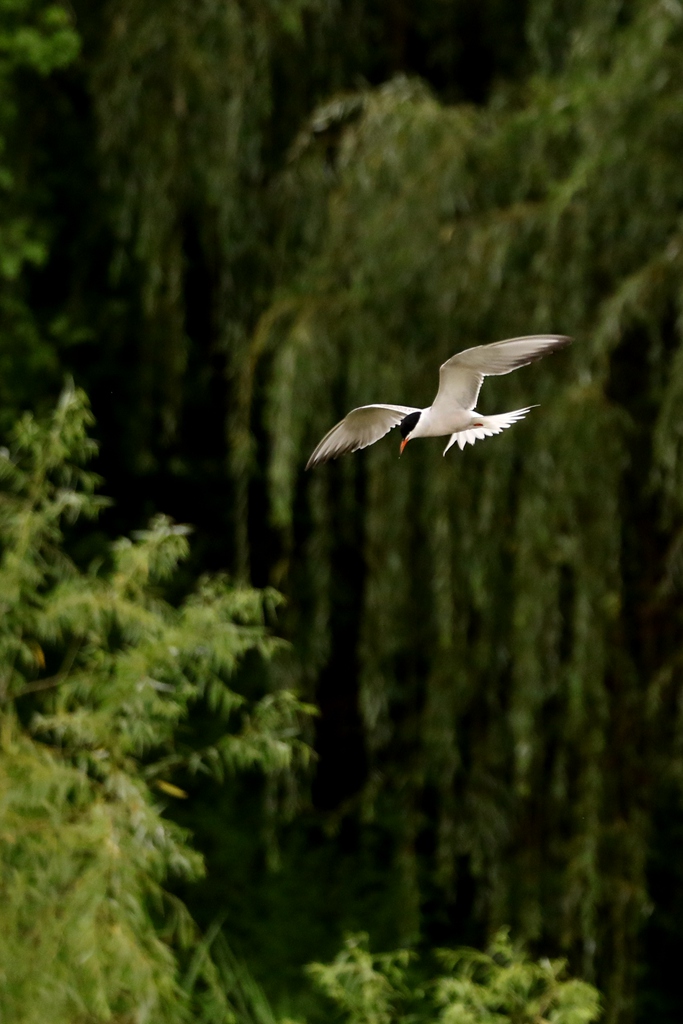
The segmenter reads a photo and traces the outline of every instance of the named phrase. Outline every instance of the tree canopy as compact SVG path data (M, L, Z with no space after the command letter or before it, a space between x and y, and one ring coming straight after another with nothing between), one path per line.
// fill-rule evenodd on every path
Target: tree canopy
M606 1021L675 1020L681 1009L668 953L682 937L670 908L681 900L680 554L682 514L681 179L683 8L677 0L534 0L405 4L397 0L330 5L313 0L118 0L67 7L38 0L6 0L0 38L0 423L20 423L4 470L8 607L2 666L10 745L36 756L35 778L82 779L83 822L90 821L111 763L135 764L135 797L157 818L155 780L191 793L170 810L206 853L209 876L196 887L176 885L205 928L222 908L253 971L276 1001L307 960L332 959L345 929L366 930L381 947L485 944L505 924L539 956L566 957L572 970L604 991ZM483 412L540 404L521 425L462 453L420 440L398 462L395 438L308 474L303 469L315 442L351 407L374 401L427 405L436 390L437 366L461 347L536 332L570 333L572 349L484 387ZM295 692L321 710L306 734L317 752L308 809L279 831L279 875L267 875L254 809L264 797L257 764L275 779L304 748L291 732L301 711ZM116 499L90 535L71 527L61 551L61 517L98 510L93 478L73 467L86 452L84 400L64 391L51 434L37 425L60 391L67 372L91 395L101 446L96 463ZM252 587L282 592L276 628L290 646L264 670L263 595ZM245 769L228 789L195 786L192 767ZM197 526L193 551L172 584L169 573L187 553L185 535L162 512ZM162 851L149 877L161 886L176 856ZM232 724L215 743L214 710ZM163 817L172 849L188 845ZM229 685L237 662L244 694Z

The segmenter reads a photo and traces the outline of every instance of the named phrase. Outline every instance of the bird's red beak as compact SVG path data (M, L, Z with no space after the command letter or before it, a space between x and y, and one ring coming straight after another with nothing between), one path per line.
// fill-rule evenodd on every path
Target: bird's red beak
M411 438L407 437L406 438L402 440L400 447L400 455L402 454L405 447L410 439Z

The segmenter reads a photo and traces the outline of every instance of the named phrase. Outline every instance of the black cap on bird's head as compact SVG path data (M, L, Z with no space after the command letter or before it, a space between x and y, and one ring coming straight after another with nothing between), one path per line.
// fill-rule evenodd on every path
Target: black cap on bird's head
M399 427L403 440L400 447L400 453L401 455L421 415L421 411L416 411L408 414L401 422Z

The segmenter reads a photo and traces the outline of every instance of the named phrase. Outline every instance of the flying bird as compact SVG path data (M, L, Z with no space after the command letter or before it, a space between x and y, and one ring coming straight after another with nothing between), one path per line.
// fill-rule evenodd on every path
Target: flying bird
M438 391L432 405L424 409L395 405L378 404L363 406L352 410L323 437L309 458L306 469L373 444L396 426L401 427L401 454L410 439L422 437L450 436L444 455L457 440L461 451L466 444L499 433L524 417L533 406L526 407L498 415L486 416L474 411L484 378L491 375L503 375L539 359L546 354L567 346L573 339L562 335L533 335L501 341L464 350L451 357L440 367Z

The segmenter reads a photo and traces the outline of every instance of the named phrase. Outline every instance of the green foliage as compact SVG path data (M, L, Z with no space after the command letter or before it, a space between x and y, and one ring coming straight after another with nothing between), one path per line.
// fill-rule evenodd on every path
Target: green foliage
M185 795L168 777L180 763L193 771L233 772L248 767L280 775L307 758L307 748L296 738L303 707L290 692L278 691L250 701L230 687L236 668L248 650L269 658L278 644L265 633L262 615L272 595L234 588L223 577L205 578L177 608L163 600L163 586L187 552L187 529L158 516L147 530L113 545L107 558L82 571L63 550L62 523L97 514L104 503L94 492L99 479L82 466L95 449L85 430L92 418L83 394L68 386L47 424L27 414L15 428L11 449L0 452L0 699L3 705L0 732L0 906L1 1016L16 1022L92 1020L165 1021L186 1019L190 1003L180 986L175 951L195 940L195 928L184 906L162 887L170 874L195 879L202 871L202 858L189 846L187 833L164 817L163 798ZM182 749L177 729L193 703L203 698L224 727L220 739L207 749ZM225 994L221 1012L211 1019L229 1019ZM207 985L213 978L207 967L202 977Z
M413 995L405 983L405 970L412 958L409 951L401 950L387 954L372 955L369 951L367 934L346 939L345 948L330 965L316 964L309 965L308 972L325 993L347 1014L350 1024L388 1024L402 1015L399 1008Z
M221 1020L226 1016L236 1017L240 1024L277 1024L277 1020L264 994L244 964L236 958L218 925L214 924L197 946L183 980L183 989L194 996L195 1020L199 1022ZM205 977L210 982L199 987ZM284 1020L279 1024L288 1024Z
M295 650L293 672L323 704L322 761L342 785L316 797L343 834L347 814L363 835L343 856L316 822L298 826L284 895L270 878L273 914L243 912L260 958L274 933L316 943L373 900L382 910L358 927L394 929L391 944L429 938L431 926L492 931L505 921L606 988L609 1020L630 1019L646 915L664 906L647 871L651 851L673 863L655 812L663 793L680 814L682 641L679 608L682 501L681 209L682 9L678 0L406 3L142 0L74 4L84 55L74 64L78 40L61 7L13 0L0 6L0 419L43 399L66 362L92 384L122 521L136 525L156 506L195 509L213 562L287 591L286 630ZM298 709L277 691L253 705L225 683L234 663L253 641L265 653L260 599L215 580L202 582L180 609L158 596L188 541L165 519L109 552L103 564L83 574L62 555L59 517L95 510L93 481L56 461L38 470L27 420L14 448L51 491L35 508L24 505L24 463L7 461L7 605L2 637L6 706L17 702L16 737L92 780L103 770L93 750L142 779L140 792L171 795L169 773L179 765L218 772L255 763L286 773ZM305 477L303 467L314 442L351 406L369 401L430 402L438 363L461 346L536 330L575 333L575 349L484 388L485 411L541 401L541 408L508 434L442 460L437 443L412 444L398 466L394 440ZM176 728L199 695L228 719L228 737L210 745ZM206 844L221 872L231 836L214 811L213 792L206 800ZM249 828L242 825L243 906L263 890ZM77 310L98 347L66 351ZM467 83L463 63L482 68L480 41L506 59ZM323 863L338 887L319 877L303 894L298 874ZM303 947L279 937L272 975ZM487 95L491 81L515 68L480 107L443 102ZM77 182L66 213L55 181ZM431 75L433 89L402 71Z
M565 961L543 959L537 962L528 959L512 946L506 932L502 931L495 938L488 953L471 950L443 951L439 956L451 974L437 981L436 998L442 1009L438 1019L445 1024L493 1024L506 1020L513 1024L538 1024L545 1020L558 1024L589 1024L600 1017L600 996L590 984L574 979L564 979Z
M445 107L421 84L403 78L322 108L302 133L280 185L291 215L282 235L292 247L292 271L256 333L253 349L270 381L264 417L270 439L270 521L282 537L278 584L297 598L289 622L305 676L324 676L336 654L334 582L347 550L360 552L359 701L371 763L359 810L388 824L405 881L401 935L412 942L421 932L420 906L432 883L453 899L457 862L466 863L477 884L479 913L492 929L508 919L530 940L549 936L590 979L600 970L612 1020L629 1011L638 934L648 911L646 860L660 778L680 777L680 630L658 631L652 620L678 622L673 590L681 523L680 454L681 329L680 134L683 105L683 8L644 0L625 9L583 6L550 75L529 80L522 91L501 90L486 108ZM436 367L461 346L539 331L562 331L577 337L570 353L485 386L483 411L540 401L542 407L506 437L443 460L438 444L414 445L398 466L392 441L305 477L302 469L316 441L350 408L377 400L428 405L436 388ZM417 844L426 827L437 849L418 865ZM427 827L423 807L436 796L438 815Z
M187 263L186 234L188 215L193 214L207 272L219 275L219 284L213 308L209 313L216 349L225 355L229 376L241 377L247 325L254 316L254 291L262 282L261 261L265 220L261 190L264 132L271 107L269 64L271 48L279 35L287 39L300 33L302 15L312 0L268 0L253 3L174 0L164 5L117 0L107 6L101 51L93 65L92 88L100 126L99 142L104 158L105 184L114 199L115 229L120 244L114 270L119 277L129 265L143 277L142 304L146 320L140 364L145 405L138 444L139 467L148 468L160 435L162 447L175 439L181 412L189 344L183 279Z
M36 215L24 178L17 136L27 126L17 123L20 103L22 76L34 74L44 76L71 63L78 53L79 39L66 8L62 4L33 0L4 0L0 8L0 327L3 339L0 355L0 425L7 428L16 412L40 383L53 378L56 368L55 348L42 335L27 301L21 275L27 268L42 265L47 258L46 227Z
M600 1016L600 999L597 991L587 983L565 978L565 961L531 960L512 945L506 931L500 931L486 953L467 948L440 951L437 956L447 973L427 981L421 980L413 967L415 956L404 950L388 954L373 955L368 951L367 935L347 938L345 948L330 965L313 964L308 969L315 982L339 1008L348 1024L399 1024L403 1022L437 1021L441 1024L571 1024L589 1024Z
M79 39L71 24L67 9L59 3L47 3L34 0L4 0L2 7L2 19L3 29L0 39L1 68L3 76L19 67L26 67L45 75L70 63L78 53Z

